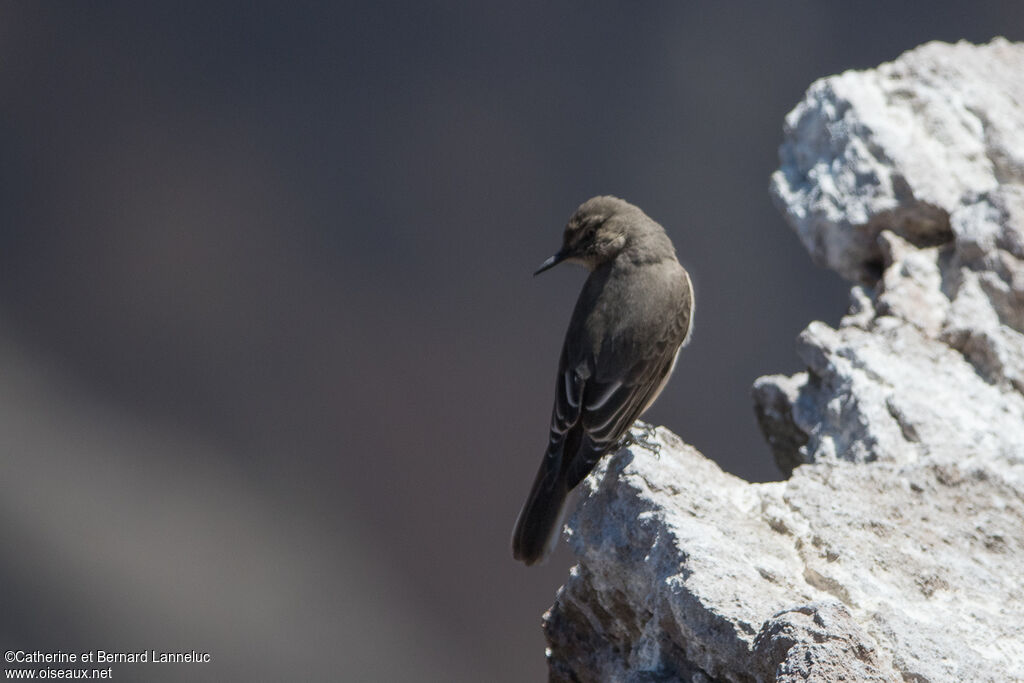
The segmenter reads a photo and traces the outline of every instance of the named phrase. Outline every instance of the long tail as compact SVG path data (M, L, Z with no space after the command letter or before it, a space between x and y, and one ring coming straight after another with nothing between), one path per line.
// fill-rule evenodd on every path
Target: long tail
M523 562L528 566L546 560L558 542L569 488L560 464L560 458L552 458L544 457L528 497L518 517L513 534L512 547L514 558Z

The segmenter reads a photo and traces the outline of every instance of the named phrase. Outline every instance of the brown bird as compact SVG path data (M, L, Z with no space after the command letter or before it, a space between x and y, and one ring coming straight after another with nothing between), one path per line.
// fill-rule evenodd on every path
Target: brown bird
M514 557L530 566L547 558L557 542L568 494L590 472L603 455L617 448L634 422L660 395L674 368L678 352L689 338L694 310L692 283L664 229L636 206L613 196L598 196L583 203L567 222L561 249L541 265L535 275L565 261L584 265L590 272L574 309L561 353L548 447L527 499L517 519L512 541Z

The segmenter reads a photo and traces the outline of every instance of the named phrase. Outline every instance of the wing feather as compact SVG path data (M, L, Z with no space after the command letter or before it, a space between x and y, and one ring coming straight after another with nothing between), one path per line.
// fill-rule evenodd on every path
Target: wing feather
M677 352L688 339L692 315L692 286L684 273L685 283L678 293L680 307L677 314L646 328L641 343L622 341L604 346L590 343L593 338L584 334L568 335L561 355L547 458L557 461L556 470L563 474L570 490L589 473L604 454L615 448L632 425L656 398L672 370ZM642 335L635 327L629 334ZM652 337L659 341L649 343ZM577 332L584 333L582 326Z

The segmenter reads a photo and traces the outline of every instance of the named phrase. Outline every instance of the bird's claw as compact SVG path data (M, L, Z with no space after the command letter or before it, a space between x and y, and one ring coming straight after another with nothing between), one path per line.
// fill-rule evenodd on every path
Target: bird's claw
M640 421L636 421L629 432L624 436L619 445L620 449L635 445L639 446L653 453L657 459L660 455L661 444L656 441L657 433L657 428L648 423Z

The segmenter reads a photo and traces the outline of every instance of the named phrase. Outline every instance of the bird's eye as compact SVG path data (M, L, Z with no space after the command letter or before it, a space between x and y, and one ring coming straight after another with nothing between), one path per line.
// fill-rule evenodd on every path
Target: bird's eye
M591 226L586 232L585 235L585 239L589 241L593 240L596 234L596 227Z

